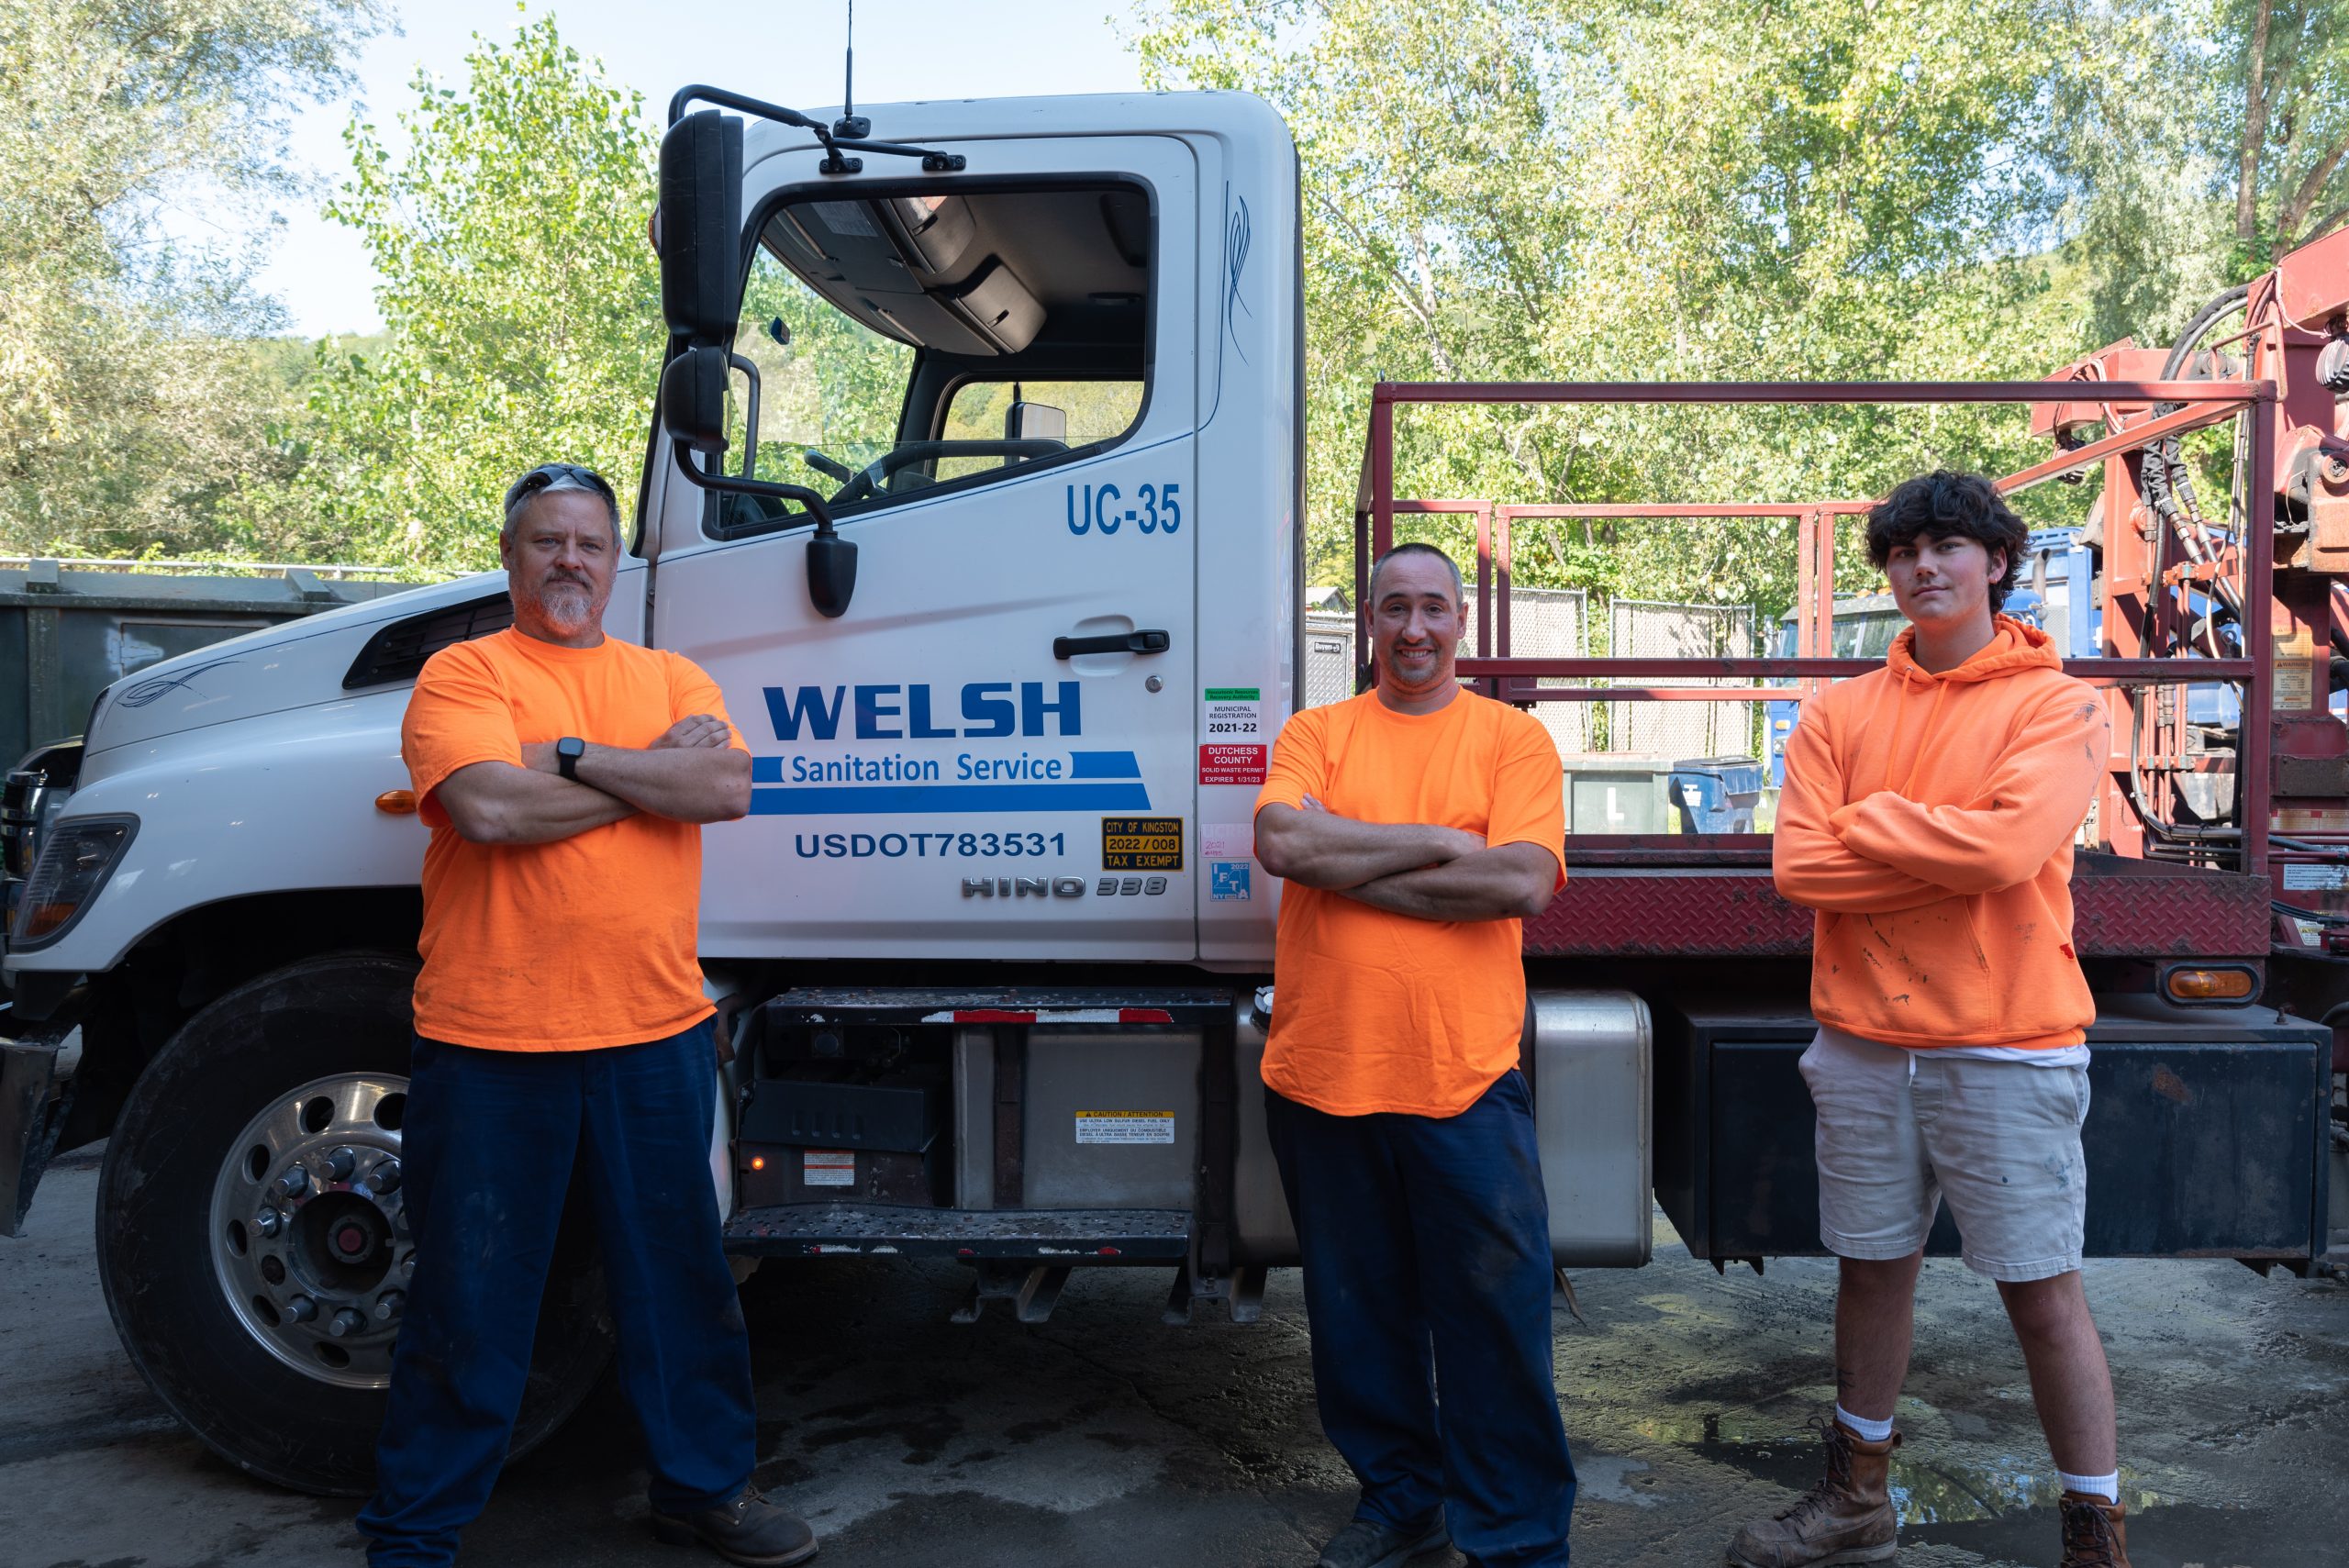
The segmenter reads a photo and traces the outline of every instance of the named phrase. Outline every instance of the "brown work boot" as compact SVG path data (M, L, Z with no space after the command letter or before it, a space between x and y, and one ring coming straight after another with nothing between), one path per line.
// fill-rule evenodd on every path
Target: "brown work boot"
M1888 1493L1889 1457L1901 1440L1898 1431L1882 1443L1863 1440L1838 1421L1814 1421L1827 1446L1827 1475L1791 1507L1767 1520L1742 1528L1729 1548L1726 1561L1735 1568L1824 1568L1828 1565L1886 1562L1896 1555L1897 1518Z
M2066 1490L2059 1499L2064 1551L2060 1568L2129 1568L2124 1506L2093 1494L2082 1494Z

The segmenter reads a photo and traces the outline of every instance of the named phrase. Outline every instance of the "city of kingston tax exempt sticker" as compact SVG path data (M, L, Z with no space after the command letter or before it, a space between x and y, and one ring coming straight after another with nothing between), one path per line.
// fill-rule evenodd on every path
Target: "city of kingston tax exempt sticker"
M1102 870L1137 872L1180 872L1183 868L1183 819L1178 817L1106 817L1102 819Z

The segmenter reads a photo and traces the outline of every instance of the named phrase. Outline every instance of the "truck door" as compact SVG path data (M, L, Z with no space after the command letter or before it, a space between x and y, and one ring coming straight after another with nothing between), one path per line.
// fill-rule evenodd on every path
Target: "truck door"
M757 408L756 475L818 487L859 555L852 599L835 619L810 605L805 515L683 484L657 437L646 514L660 520L653 642L690 657L715 676L755 759L752 815L707 834L702 951L722 955L1182 960L1195 955L1195 334L1199 264L1198 178L1192 149L1174 136L1064 137L967 142L969 173L925 174L901 162L848 177L820 175L816 149L763 148L752 137L744 209L756 241L735 342L740 420Z

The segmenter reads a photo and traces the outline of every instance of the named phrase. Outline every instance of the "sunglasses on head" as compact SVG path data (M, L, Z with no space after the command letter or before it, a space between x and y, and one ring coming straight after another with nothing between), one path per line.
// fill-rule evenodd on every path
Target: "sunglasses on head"
M607 481L591 468L574 463L551 462L540 465L519 477L509 488L505 496L503 510L509 515L519 503L537 492L563 484L584 485L609 500L615 494Z

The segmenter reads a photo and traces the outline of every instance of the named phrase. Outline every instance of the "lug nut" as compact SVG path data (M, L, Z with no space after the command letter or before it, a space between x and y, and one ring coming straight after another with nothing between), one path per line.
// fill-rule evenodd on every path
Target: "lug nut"
M357 1153L350 1147L340 1147L329 1152L326 1162L329 1178L335 1182L347 1182L356 1168Z
M285 1316L297 1322L307 1323L317 1318L318 1310L316 1303L306 1296L297 1295L289 1299L285 1307Z
M299 1199L309 1188L309 1176L306 1168L297 1163L287 1170L275 1184L275 1190L282 1195L290 1199Z
M337 1312L329 1325L328 1331L334 1337L344 1338L362 1331L366 1326L366 1318L354 1308L345 1307Z
M402 1177L400 1163L396 1157L387 1157L377 1164L367 1178L366 1184L377 1195L387 1195L399 1189Z
M398 1318L404 1307L404 1294L395 1290L385 1292L378 1298L373 1309L373 1316L377 1321L388 1323Z
M281 1232L284 1222L283 1214L273 1207L263 1206L255 1216L254 1228L264 1238L274 1238Z
M411 1249L401 1257L399 1266L403 1278L412 1278L416 1265L416 1251Z

